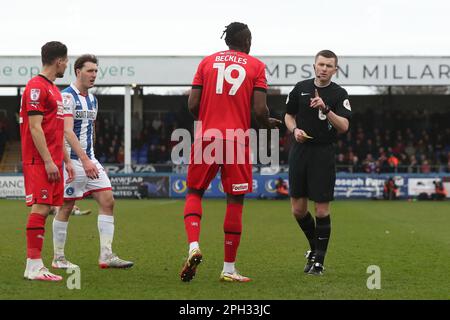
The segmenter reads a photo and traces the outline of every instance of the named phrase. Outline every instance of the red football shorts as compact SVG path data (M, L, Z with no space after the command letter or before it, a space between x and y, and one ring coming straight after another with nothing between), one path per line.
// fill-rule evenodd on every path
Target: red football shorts
M188 188L200 190L206 190L209 186L211 182L215 177L220 167L221 173L221 181L225 193L235 195L245 194L252 192L252 165L249 158L250 152L249 146L230 141L227 143L221 141L222 145L222 153L212 151L212 141L204 141L200 147L191 146L190 163L188 167L187 180L187 184ZM219 151L219 148L214 149Z
M59 182L49 182L47 173L44 164L32 164L28 165L23 165L24 183L25 183L26 205L30 206L34 204L46 204L54 206L60 206L63 204L64 182L64 178L62 166L59 166L60 178Z

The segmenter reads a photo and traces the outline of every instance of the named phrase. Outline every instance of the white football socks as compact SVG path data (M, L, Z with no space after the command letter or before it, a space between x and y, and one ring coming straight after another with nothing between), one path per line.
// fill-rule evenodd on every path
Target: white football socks
M189 253L193 251L192 250L200 248L199 247L199 243L197 242L191 242L189 245Z
M44 266L43 262L41 258L37 259L33 259L27 258L26 263L26 270L29 272L33 272L38 270Z
M232 263L224 262L223 272L226 273L228 273L233 274L235 271L235 262Z
M55 258L59 257L64 256L64 251L67 234L68 222L59 221L55 219L53 219L53 236L54 252L54 256Z
M114 233L114 217L109 215L99 214L98 217L98 227L100 239L100 256L102 260L104 258L112 253L112 245Z

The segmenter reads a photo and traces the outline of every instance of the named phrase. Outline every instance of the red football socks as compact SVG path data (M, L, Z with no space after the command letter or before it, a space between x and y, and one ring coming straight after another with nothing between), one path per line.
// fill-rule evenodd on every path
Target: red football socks
M189 243L194 242L198 242L200 233L200 223L202 214L201 199L200 195L194 194L188 194L186 197L186 201L184 211L184 219L185 227Z
M36 213L31 213L29 216L27 225L26 229L27 243L27 258L34 259L40 259L42 250L45 230L45 225L46 217L40 214Z
M225 215L224 228L225 236L224 247L225 257L224 261L230 263L235 262L236 258L237 250L239 246L241 236L242 228L242 215L243 205L239 204L227 204L226 217Z

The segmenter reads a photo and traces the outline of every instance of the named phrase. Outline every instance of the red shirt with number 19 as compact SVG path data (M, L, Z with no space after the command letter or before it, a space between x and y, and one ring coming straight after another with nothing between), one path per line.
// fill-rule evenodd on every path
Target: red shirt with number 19
M209 129L218 129L225 140L226 136L226 129L242 129L245 131L250 128L251 114L251 101L254 90L259 90L266 91L267 87L267 82L265 72L265 64L256 58L245 53L232 50L228 50L215 53L203 59L199 65L192 84L192 88L201 88L202 92L199 113L199 121L202 121L202 131L197 130L196 138L200 138L200 134L205 137L204 132Z
M38 75L29 81L22 96L20 115L20 129L22 149L22 159L23 164L43 164L43 160L34 144L31 134L29 124L29 115L42 115L43 119L41 125L45 136L47 147L55 164L61 167L63 160L63 143L64 125L62 96L56 85L42 75Z

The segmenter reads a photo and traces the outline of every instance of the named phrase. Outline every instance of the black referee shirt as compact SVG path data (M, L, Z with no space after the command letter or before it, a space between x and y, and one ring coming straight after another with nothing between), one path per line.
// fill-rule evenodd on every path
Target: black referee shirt
M289 95L286 102L287 110L288 114L295 116L297 127L305 131L308 135L313 137L313 139L307 139L306 143L315 143L324 144L336 142L337 137L337 131L329 122L326 116L317 108L310 108L310 101L315 95L315 89L317 89L320 96L326 105L330 107L332 111L338 115L346 118L350 121L352 113L347 91L332 81L327 87L317 87L314 83L314 79L309 79L297 83Z

